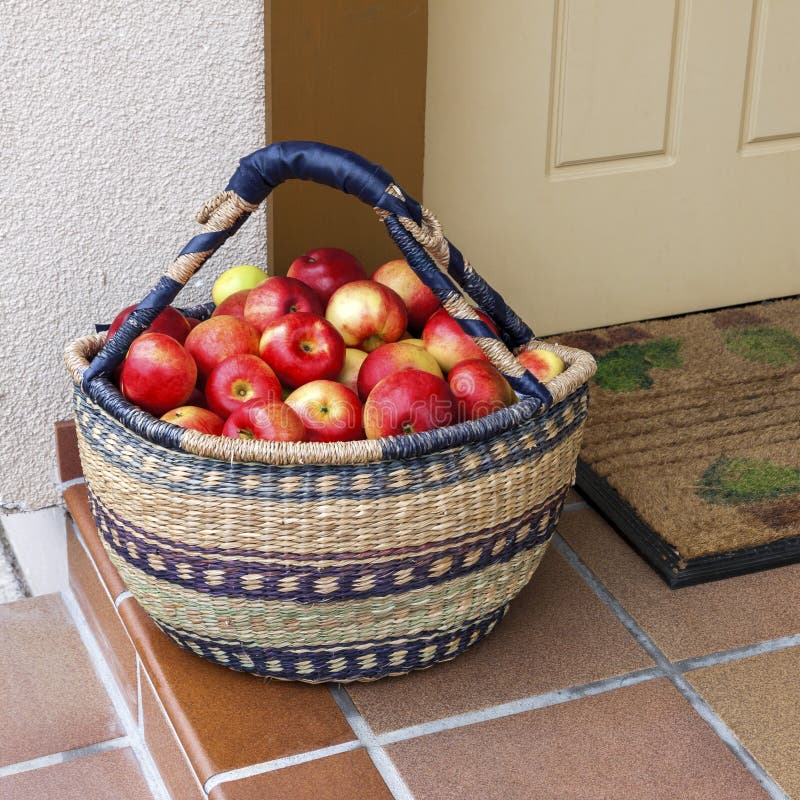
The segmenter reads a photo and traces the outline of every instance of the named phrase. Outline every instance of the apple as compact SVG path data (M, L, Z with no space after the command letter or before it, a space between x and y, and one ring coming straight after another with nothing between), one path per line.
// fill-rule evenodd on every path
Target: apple
M229 357L215 366L207 378L205 385L205 395L211 409L224 417L228 416L243 404L255 398L274 400L281 400L281 385L273 370L258 356L250 354L238 354Z
M261 333L273 320L290 313L307 312L323 316L323 307L313 290L300 281L290 277L274 276L250 291L244 310L244 319L256 328Z
M542 382L546 382L551 380L565 370L565 363L559 356L551 351L544 349L534 349L529 351L523 351L518 355L518 359L536 378Z
M295 312L280 317L265 328L260 341L260 355L275 372L281 383L292 389L314 380L335 378L342 370L345 356L345 344L340 334L332 324L322 317L308 312Z
M437 361L444 372L448 372L460 361L479 358L489 360L481 349L460 327L455 319L443 308L434 313L425 325L422 334L422 339L426 349ZM497 334L497 328L483 312L476 310L477 315Z
M245 303L251 290L249 289L244 289L230 295L215 308L211 315L211 317L225 315L237 317L241 319L245 319L244 313Z
M153 333L160 333L170 336L183 344L191 328L190 323L181 313L171 306L167 306L155 319L146 332ZM128 318L137 305L131 305L119 312L109 327L105 341L109 341L119 328Z
M189 325L190 330L200 324L201 320L197 318L187 316L185 318Z
M348 388L355 393L358 393L357 383L359 372L362 365L368 354L362 350L354 348L346 348L345 355L344 364L341 371L335 380Z
M458 421L474 420L515 403L517 398L513 390L501 373L488 361L481 359L468 359L455 365L448 375L448 384L456 399L458 417Z
M448 385L443 379L424 371L415 369L405 369L386 377L375 386L364 405L364 422L367 438L372 439L388 436L417 433L452 424L456 417L455 399Z
M197 377L197 370L194 360L184 347L172 337L162 333L144 333L134 340L122 364L120 375L120 390L125 398L154 415L159 416L176 407L184 404L192 393Z
M412 344L408 344L408 340L402 340L397 342L384 344L368 354L359 371L357 384L359 395L364 401L378 382L393 373L405 369L412 368L425 371L440 378L444 377L435 358L425 351Z
M221 435L224 424L223 419L213 412L205 408L190 405L186 405L171 410L161 416L162 420L186 429L192 429L210 435Z
M408 327L416 333L420 332L431 315L442 306L433 291L425 285L404 259L397 259L388 262L379 267L372 275L372 279L394 290L405 303L408 314Z
M261 398L254 398L241 406L233 413L224 424L222 435L233 438L256 439L275 441L304 441L306 431L302 421L295 411L284 402L277 400L268 400Z
M401 341L406 344L414 346L424 350L425 348L425 344L423 340L418 338L413 338L409 337L407 338L401 338L400 342Z
M355 393L340 383L328 380L316 380L305 384L294 390L285 400L286 404L295 410L306 428L306 440L327 442L340 441L350 441L363 438L362 405Z
M216 365L233 355L248 353L258 355L259 334L249 323L228 314L209 318L192 329L186 340L186 348L197 364L199 376L204 381Z
M347 251L336 248L319 248L308 252L294 260L287 271L287 276L301 281L310 287L316 294L324 309L333 293L341 286L351 281L367 279L367 275L360 261Z
M228 269L217 278L212 288L212 299L215 305L219 306L229 296L240 291L253 288L268 278L267 273L255 265L243 264Z
M358 347L368 352L374 350L382 344L399 340L406 328L407 314L405 306L401 298L391 289L371 280L358 280L347 283L335 291L328 302L325 317L336 327L348 347Z

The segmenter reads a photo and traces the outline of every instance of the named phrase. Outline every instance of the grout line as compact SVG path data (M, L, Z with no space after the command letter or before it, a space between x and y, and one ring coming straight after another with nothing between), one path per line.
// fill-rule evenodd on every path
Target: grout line
M400 774L390 757L378 742L369 725L357 709L343 686L339 685L329 685L329 690L334 700L342 712L351 728L365 748L373 763L395 800L414 800L413 795Z
M800 645L800 633L779 638L768 640L741 647L702 656L685 659L674 663L675 667L681 672L685 672L710 666L728 663L762 654L778 651Z
M134 596L129 590L124 590L126 591L121 592L113 602L116 609L118 609L121 603L125 600Z
M142 697L142 665L138 653L136 653L137 696L137 728L141 736L144 737L144 723Z
M621 676L523 698L514 701L431 721L376 735L375 739L381 746L418 737L450 730L543 708L645 682L664 677L663 669L653 667L632 672Z
M141 673L147 682L151 695L155 700L159 708L161 714L161 718L166 724L173 737L174 740L186 763L186 765L201 794L205 796L205 790L193 764L175 727L170 716L167 711L159 694L156 690L152 680L143 661L139 658L137 652L137 658ZM143 735L146 727L144 718L143 707L140 705L141 720Z
M711 707L691 685L649 636L563 538L557 532L552 539L554 548L576 571L596 594L612 611L623 625L663 671L665 675L690 704L694 710L710 727L740 761L773 800L790 800L786 794Z
M205 782L205 791L209 792L219 784L330 756L364 746L374 761L381 760L379 770L383 776L397 771L386 754L381 752L384 746L406 740L562 703L663 677L664 673L658 666L628 673L624 675L541 694L467 713L439 719L380 734L374 733L352 703L345 691L343 695L331 689L332 694L358 739L338 745L298 754L214 775ZM398 796L403 798L402 789L398 789Z
M205 782L204 791L209 794L217 785L285 768L320 759L361 748L361 742L357 740L351 740L340 744L279 758L253 765L214 774Z
M80 476L69 480L60 482L59 484L59 488L62 493L67 489L74 486L86 483L84 476Z
M70 513L66 511L66 518L71 529L89 561L98 580L109 602L115 607L117 607L117 601L113 598L105 581L99 570L91 553L80 531Z
M0 767L0 778L67 762L84 757L128 747L130 743L127 736L122 736L114 739L86 746L39 757L24 761Z
M127 734L127 743L131 748L138 762L144 778L155 800L170 800L170 796L141 735L125 700L104 658L96 639L83 614L71 589L61 591L61 596L71 616L97 675L106 691L115 711Z
M576 501L574 502L565 504L562 508L562 513L568 513L584 509L589 508L589 504L585 501Z

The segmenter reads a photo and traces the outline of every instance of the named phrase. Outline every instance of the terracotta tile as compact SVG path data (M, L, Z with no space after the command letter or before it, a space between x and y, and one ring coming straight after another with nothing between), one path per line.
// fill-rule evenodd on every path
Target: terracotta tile
M180 747L177 739L167 720L150 683L146 676L142 675L141 689L143 730L146 743L164 782L173 798L177 800L204 800L205 796L197 776Z
M623 606L629 612L671 659L676 660L728 649L800 632L800 606L797 602L797 587L800 582L800 563L767 571L674 590L669 589L661 579L599 515L589 509L563 515L558 530L587 565L597 574Z
M800 679L800 646L687 673L686 677L717 712L751 753L782 787L790 797L800 797Z
M63 492L63 497L70 514L81 534L101 577L107 588L110 595L115 599L127 588L118 572L111 562L101 540L89 508L87 488L83 483L69 488Z
M100 580L91 560L71 529L67 525L67 547L70 585L134 718L138 715L136 653L106 589Z
M0 606L0 708L3 714L0 729L0 766L116 738L124 733L105 692L94 672L79 636L60 598L56 595L45 595Z
M452 661L401 677L370 683L348 685L348 692L373 729L381 732L558 689L589 682L652 666L653 662L568 564L551 548L528 585L512 603L508 615L487 638Z
M585 502L583 497L575 488L569 488L565 501L565 505L573 504L574 503Z
M483 800L528 800L535 797L561 800L617 800L621 798L701 800L751 800L768 797L743 766L668 681L658 680L534 711L392 745L386 749L417 800L461 800L465 797L479 797Z
M384 783L365 750L360 749L244 779L222 784L210 792L208 800L263 800L267 798L285 798L293 800L392 800L393 796Z
M60 479L66 481L83 476L83 471L79 456L75 426L75 422L71 420L64 420L55 423L56 452Z
M119 611L158 694L202 782L213 774L343 742L354 739L351 729L325 687L263 679L214 664L180 648L162 633L134 599L128 598L120 604Z
M0 778L0 796L9 800L42 800L47 797L62 800L142 800L152 797L142 776L134 754L129 748L97 754L36 770Z

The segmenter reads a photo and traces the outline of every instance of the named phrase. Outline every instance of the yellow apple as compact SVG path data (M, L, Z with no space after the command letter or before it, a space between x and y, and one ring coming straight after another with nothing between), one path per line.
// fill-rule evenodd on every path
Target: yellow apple
M240 291L252 289L267 279L269 275L257 266L247 264L243 264L228 269L219 276L212 287L212 301L218 306L229 296Z

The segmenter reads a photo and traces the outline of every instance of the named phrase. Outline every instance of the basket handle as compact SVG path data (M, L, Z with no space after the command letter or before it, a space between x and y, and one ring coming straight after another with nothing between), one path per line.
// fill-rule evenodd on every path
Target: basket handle
M434 216L401 190L383 168L347 150L316 142L295 141L274 143L244 158L224 191L209 200L198 213L197 220L203 227L202 232L191 239L165 273L88 366L83 375L83 386L87 390L94 379L110 375L123 359L131 344L175 298L187 281L244 222L277 186L289 179L311 180L354 195L374 208L411 267L438 297L445 308L503 374L518 394L533 396L546 405L553 400L547 388L522 366L508 348L528 344L534 334L501 298L465 261L459 251L448 242ZM503 341L477 315L455 284L461 284L502 331ZM441 269L447 269L453 280Z

